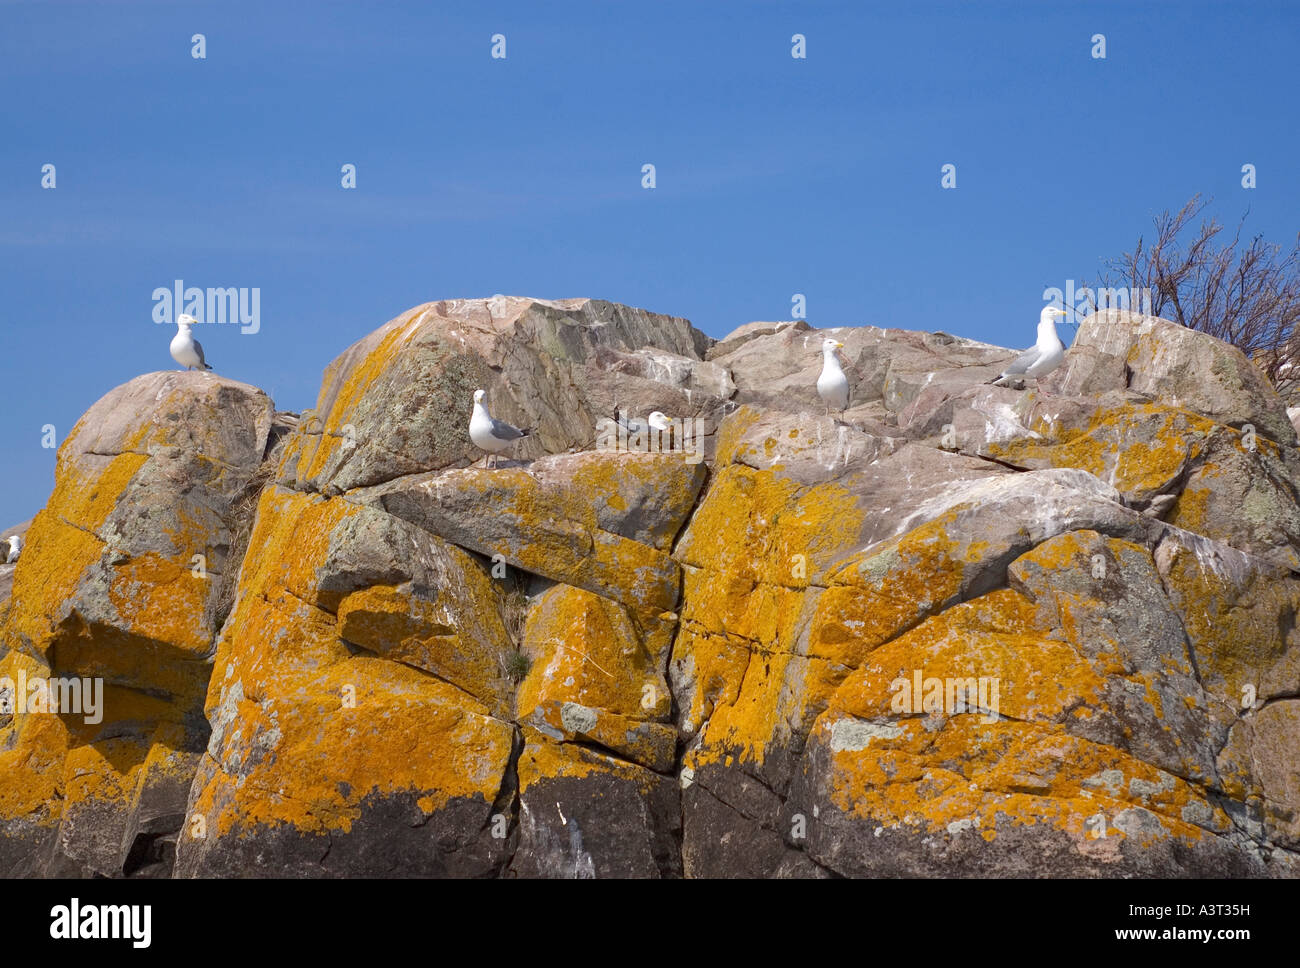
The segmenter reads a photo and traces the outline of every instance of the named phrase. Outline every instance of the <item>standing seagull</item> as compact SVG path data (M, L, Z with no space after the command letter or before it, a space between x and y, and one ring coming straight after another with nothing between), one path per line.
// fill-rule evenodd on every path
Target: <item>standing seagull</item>
M9 564L15 563L18 560L22 545L22 538L18 535L12 535L7 539L8 549L4 563Z
M177 317L178 332L171 342L170 351L173 358L188 370L194 369L211 370L211 366L206 364L201 344L193 337L192 328L198 321L188 314L182 314Z
M492 417L483 402L486 392L479 388L474 394L473 411L469 425L469 436L474 445L494 456L507 451L512 442L529 435L530 431L521 430Z
M847 378L836 356L835 350L843 348L843 343L827 337L823 342L823 367L817 382L818 393L827 406L829 412L832 408L837 409L842 413L847 408L849 400L849 386Z
M1013 382L1022 384L1025 377L1040 379L1060 366L1064 358L1065 348L1056 332L1054 319L1068 315L1064 309L1048 306L1041 311L1036 344L1016 358L995 380L988 382L993 385L1006 386Z

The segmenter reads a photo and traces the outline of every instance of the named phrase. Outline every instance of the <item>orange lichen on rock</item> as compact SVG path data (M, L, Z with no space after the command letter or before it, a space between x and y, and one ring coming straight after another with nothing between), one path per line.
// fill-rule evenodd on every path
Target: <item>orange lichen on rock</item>
M113 458L97 458L83 474L61 458L54 489L46 508L38 513L28 533L21 566L15 572L10 634L30 642L42 655L49 646L55 625L66 613L67 603L72 600L86 570L101 559L106 547L99 533L133 478L149 457L126 452Z
M347 595L337 608L338 632L345 641L369 650L382 657L414 666L455 684L495 709L511 693L502 668L510 645L494 601L488 596L479 596L477 614L485 629L463 630L451 620L446 604L413 595L409 590L385 585L376 585ZM461 588L456 591L469 599L475 589ZM458 605L474 607L462 598Z
M1090 415L1086 427L1077 429L1040 418L1029 427L1038 437L1023 436L987 445L989 454L1016 464L1035 459L1047 466L1085 469L1124 493L1145 498L1169 490L1188 466L1199 460L1214 432L1228 430L1191 411L1156 403L1139 404L1128 402L1120 405L1099 407Z
M189 814L205 816L206 826L220 834L288 824L303 832L348 831L361 815L363 799L408 795L430 814L455 798L480 799L485 811L497 799L513 744L513 727L492 718L461 690L395 662L360 656L333 664L314 677L279 684L284 688L254 703L231 694L216 717L220 730L220 769L195 797Z
M365 510L341 498L327 499L270 488L263 496L250 542L237 607L218 646L207 711L213 725L216 765L191 806L218 835L286 824L305 832L351 829L368 797L412 797L431 813L456 798L480 798L485 808L496 800L512 748L514 730L464 689L389 659L351 654L339 635L339 619L320 606L318 571L342 522ZM382 615L398 616L410 599L393 599L394 589L379 586L341 598L344 622L366 610L356 627L362 638L366 621L382 636ZM457 664L466 686L481 687L490 697L488 656ZM419 618L403 614L408 625Z
M671 624L648 613L640 613L573 586L556 585L544 592L531 607L524 632L523 649L533 663L518 691L517 708L519 719L527 719L537 707L554 702L573 702L631 719L666 722L673 702L664 675L673 630Z
M821 580L826 569L850 550L857 538L864 515L859 497L834 482L808 487L776 472L732 464L718 472L674 554L680 562L741 578L792 587L806 587Z
M1209 803L1200 789L1115 749L1039 726L1014 722L983 723L977 714L959 715L933 730L921 719L903 721L890 728L867 729L860 721L826 715L810 742L829 747L827 787L832 804L839 810L864 822L935 836L972 828L990 842L1009 827L1047 825L1071 834L1080 849L1104 837L1178 838L1190 844L1205 838L1208 830L1225 832L1232 827L1227 815ZM1132 808L1146 811L1158 819L1158 834L1128 826L1123 815Z

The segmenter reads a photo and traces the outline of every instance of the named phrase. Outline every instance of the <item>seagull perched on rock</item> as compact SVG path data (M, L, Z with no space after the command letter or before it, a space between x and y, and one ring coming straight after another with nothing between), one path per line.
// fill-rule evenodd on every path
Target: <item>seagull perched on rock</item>
M22 538L18 535L12 535L7 540L8 549L5 558L5 563L10 564L14 563L18 560L22 545Z
M469 436L474 445L487 452L494 457L506 451L514 441L529 435L530 431L519 429L492 417L484 404L485 390L479 389L474 392L473 412L469 424Z
M1040 379L1060 366L1064 359L1065 348L1056 332L1054 319L1068 315L1064 309L1048 306L1041 310L1036 344L1012 361L996 379L987 382L993 385L1005 386L1013 383L1023 383L1024 379L1030 377Z
M206 364L202 345L193 337L192 328L198 321L188 314L180 314L177 318L178 331L171 341L170 350L172 357L187 369L212 370L211 366Z
M631 434L644 434L650 429L660 431L666 431L671 430L672 426L668 417L660 411L652 411L645 420L633 417L624 419L620 414L616 421Z
M847 378L836 355L836 350L844 347L843 343L827 337L823 342L823 367L817 382L818 393L827 406L829 414L830 409L838 409L842 413L847 408L849 400L849 386Z

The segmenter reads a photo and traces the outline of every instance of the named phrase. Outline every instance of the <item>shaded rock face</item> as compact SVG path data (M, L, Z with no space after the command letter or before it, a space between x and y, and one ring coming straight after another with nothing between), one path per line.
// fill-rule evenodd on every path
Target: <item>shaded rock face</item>
M1062 369L1024 390L987 386L1013 353L940 333L753 322L714 343L681 319L596 301L497 298L430 303L405 313L350 348L326 371L317 408L293 420L257 391L205 374L150 374L108 395L64 442L54 496L32 525L3 618L0 676L78 674L105 681L103 724L35 712L0 714L0 867L7 873L135 876L778 877L895 876L1300 876L1300 632L1300 457L1285 407L1237 350L1162 320L1116 312L1088 318ZM661 438L614 450L600 436L600 419L655 410L700 421L703 463ZM482 386L497 417L535 430L499 469L484 469L467 436L470 395ZM853 396L843 420L828 418L814 390L827 333L839 338ZM193 555L203 554L209 579L190 576Z

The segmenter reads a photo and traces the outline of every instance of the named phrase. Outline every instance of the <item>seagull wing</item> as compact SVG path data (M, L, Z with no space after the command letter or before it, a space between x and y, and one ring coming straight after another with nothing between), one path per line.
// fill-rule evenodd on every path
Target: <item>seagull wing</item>
M621 416L617 416L617 423L629 432L633 434L645 432L648 427L647 422L637 418L626 419Z
M528 436L529 432L515 427L504 422L491 417L491 432L492 436L499 440L506 441L516 440L523 437Z
M191 342L195 353L198 359L200 367L207 369L212 369L206 362L203 349L200 342L194 338Z
M1023 375L1041 357L1042 351L1035 345L1022 353L1002 371L1001 377L1005 377Z

